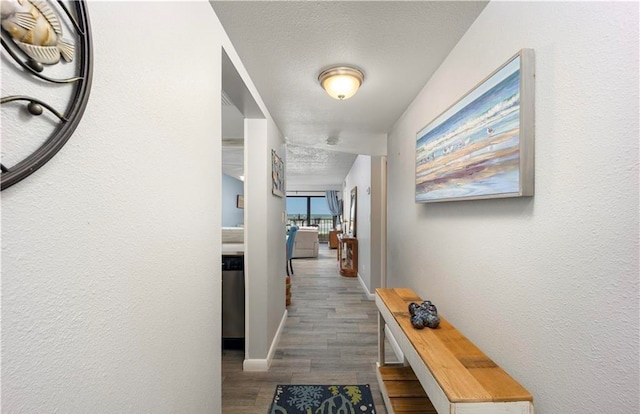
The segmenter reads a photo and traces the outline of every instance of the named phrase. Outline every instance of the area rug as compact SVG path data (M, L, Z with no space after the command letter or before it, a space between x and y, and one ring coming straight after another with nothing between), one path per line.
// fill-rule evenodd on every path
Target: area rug
M375 414L376 412L369 384L362 385L277 385L275 391L272 403L268 414Z

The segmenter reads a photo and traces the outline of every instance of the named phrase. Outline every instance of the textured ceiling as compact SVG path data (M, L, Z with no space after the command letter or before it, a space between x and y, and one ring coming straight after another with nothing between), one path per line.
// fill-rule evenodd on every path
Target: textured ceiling
M286 175L287 189L292 191L319 190L333 189L338 190L342 188L341 184L348 173L357 155L325 149L304 147L299 145L289 144L287 147L287 162ZM288 162L291 158L295 162Z
M381 155L386 154L386 134L486 5L485 1L372 1L274 1L211 1L212 5L274 120L290 145L300 147L289 152L287 159L288 180L295 183L303 172L310 178L309 157L323 158L322 154L337 155L336 151L354 154ZM359 92L350 100L338 101L329 97L318 84L317 76L323 69L336 64L352 64L364 70L365 80ZM327 180L334 175L335 164L323 166L318 162L318 169ZM337 145L327 146L327 139L337 139ZM354 160L343 157L349 168ZM313 152L309 147L331 151ZM331 184L341 184L344 176ZM326 156L327 161L337 157Z

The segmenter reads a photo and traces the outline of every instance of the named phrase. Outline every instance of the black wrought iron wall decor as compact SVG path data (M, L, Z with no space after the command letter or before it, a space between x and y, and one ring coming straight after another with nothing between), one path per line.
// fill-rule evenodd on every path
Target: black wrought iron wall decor
M92 51L90 27L86 1L14 0L0 0L2 59L2 96L0 100L2 111L2 138L1 189L5 189L27 177L51 159L65 144L78 126L88 101L92 78Z

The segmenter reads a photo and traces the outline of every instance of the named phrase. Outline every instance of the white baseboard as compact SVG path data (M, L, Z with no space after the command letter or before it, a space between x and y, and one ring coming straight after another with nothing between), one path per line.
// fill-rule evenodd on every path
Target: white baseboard
M272 361L283 330L286 323L287 318L288 314L288 310L285 309L284 313L271 345L266 359L245 359L243 363L243 371L260 372L264 372L268 371Z
M368 289L362 278L358 272L357 277L368 299L372 301L375 300L375 294L371 294Z
M273 340L267 357L268 366L270 366L274 356L283 330L287 320L288 315L288 311L289 310L285 309L280 323Z
M404 361L404 355L392 333L389 329L389 327L385 325L385 336L388 340L397 358L398 362L403 363Z
M267 359L245 359L243 363L243 371L254 372L264 372L268 371L269 364Z

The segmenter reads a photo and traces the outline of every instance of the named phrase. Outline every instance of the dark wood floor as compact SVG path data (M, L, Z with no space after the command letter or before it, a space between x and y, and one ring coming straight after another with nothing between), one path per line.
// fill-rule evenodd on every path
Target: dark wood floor
M378 414L386 413L375 375L375 366L377 359L377 315L375 303L367 298L357 278L346 278L339 275L337 269L336 250L330 250L323 244L318 258L293 260L295 274L292 278L292 304L288 308L288 318L269 372L242 372L243 351L224 350L222 360L222 407L225 414L267 413L277 384L370 384ZM388 353L387 360L393 360L393 355Z

